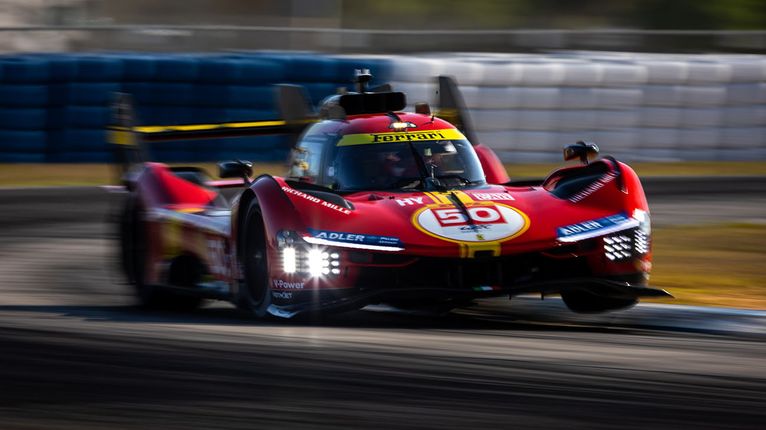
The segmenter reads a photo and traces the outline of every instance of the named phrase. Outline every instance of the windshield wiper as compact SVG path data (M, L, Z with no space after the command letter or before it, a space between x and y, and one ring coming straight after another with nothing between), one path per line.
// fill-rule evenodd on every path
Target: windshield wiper
M431 178L431 181L426 180L431 176L429 176L428 169L424 161L418 152L411 140L407 139L406 141L409 148L416 162L418 169L420 183L425 187L423 188L429 188L429 185L435 182L433 178Z

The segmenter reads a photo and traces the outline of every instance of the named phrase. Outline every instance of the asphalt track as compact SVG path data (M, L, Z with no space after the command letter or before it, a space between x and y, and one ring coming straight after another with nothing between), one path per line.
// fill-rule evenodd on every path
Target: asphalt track
M701 314L672 308L642 307L601 317L577 317L563 310L557 301L488 300L476 307L443 317L366 310L337 316L322 322L261 322L250 320L225 304L213 304L191 314L155 313L137 310L118 274L110 226L106 222L114 196L92 188L57 190L0 190L0 429L379 428L699 428L763 428L766 421L766 348L762 313L747 315L755 330L740 331L729 315ZM662 194L650 195L654 225L731 220L766 221L766 198L761 194L703 193ZM673 316L674 323L655 318L658 313Z

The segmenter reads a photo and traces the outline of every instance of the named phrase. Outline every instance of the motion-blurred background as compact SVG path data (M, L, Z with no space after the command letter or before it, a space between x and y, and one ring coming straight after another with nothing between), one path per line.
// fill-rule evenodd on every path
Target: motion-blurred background
M762 429L766 420L765 312L766 306L766 76L766 0L0 0L0 429L380 428L493 429L501 428ZM314 103L350 84L354 68L370 67L376 79L408 93L408 102L436 101L434 78L443 73L457 78L481 140L502 157L512 178L541 177L561 165L561 146L585 139L629 164L640 174L650 203L653 234L653 269L650 283L677 296L667 303L705 307L642 304L632 309L598 316L572 314L555 298L495 298L445 316L365 311L332 316L320 323L254 321L225 303L212 303L190 314L137 310L131 289L119 273L114 219L126 193L105 185L115 179L105 132L114 91L132 94L141 125L275 119L273 83L302 84ZM155 160L201 166L215 174L214 162L235 157L255 160L257 173L282 174L289 143L279 136L250 139L157 143L150 149Z

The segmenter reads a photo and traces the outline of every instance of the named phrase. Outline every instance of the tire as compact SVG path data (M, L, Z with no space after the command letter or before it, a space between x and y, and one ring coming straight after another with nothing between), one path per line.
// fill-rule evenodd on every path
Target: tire
M146 283L146 259L149 242L145 224L142 218L142 211L135 196L129 196L120 223L121 255L122 267L127 279L133 286L140 307L151 309L180 310L189 310L197 308L202 300L198 297L174 294L157 286Z
M561 297L565 304L572 312L579 313L599 313L629 308L638 303L638 299L632 298L614 298L597 295L585 290L568 290L561 292Z
M272 302L271 290L268 281L269 266L266 237L263 219L257 201L253 199L248 208L242 225L240 238L241 248L240 263L244 273L244 280L238 291L237 304L240 309L258 318L264 318L269 315L268 309Z

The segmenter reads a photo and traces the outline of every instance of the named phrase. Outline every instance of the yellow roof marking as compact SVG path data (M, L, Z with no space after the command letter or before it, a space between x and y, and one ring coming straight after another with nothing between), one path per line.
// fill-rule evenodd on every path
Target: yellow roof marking
M367 144L379 144L411 141L415 142L420 141L453 140L462 140L466 138L461 132L455 129L440 129L442 130L419 131L403 131L380 133L372 133L352 134L344 135L336 146L347 146Z

